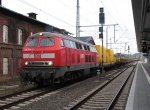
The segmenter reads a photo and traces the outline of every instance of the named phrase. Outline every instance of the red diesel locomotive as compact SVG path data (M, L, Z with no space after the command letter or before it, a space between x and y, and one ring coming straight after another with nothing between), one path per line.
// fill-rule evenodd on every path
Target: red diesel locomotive
M95 46L90 44L86 42L81 41L75 38L60 34L56 33L44 32L40 32L42 33L37 33L32 35L28 37L22 51L23 55L22 63L22 67L20 73L22 80L28 82L33 82L39 84L50 83L54 83L54 81L62 81L70 79L68 78L73 78L88 74L92 71L96 69L98 66L98 61L97 56L98 58L97 52Z

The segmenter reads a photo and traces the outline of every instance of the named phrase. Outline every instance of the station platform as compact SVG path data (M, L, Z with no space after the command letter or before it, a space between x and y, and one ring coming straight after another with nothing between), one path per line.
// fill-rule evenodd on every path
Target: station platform
M150 110L150 66L149 59L147 58L143 58L141 62L140 60L137 65L136 70L132 84L129 95L127 102L126 109L124 110Z

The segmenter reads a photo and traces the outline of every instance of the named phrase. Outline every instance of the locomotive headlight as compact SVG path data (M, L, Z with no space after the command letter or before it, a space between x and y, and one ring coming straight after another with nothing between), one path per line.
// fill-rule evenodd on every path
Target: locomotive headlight
M28 62L25 62L25 65L28 65Z
M51 62L50 60L48 63L49 66L52 66L53 64L52 60Z

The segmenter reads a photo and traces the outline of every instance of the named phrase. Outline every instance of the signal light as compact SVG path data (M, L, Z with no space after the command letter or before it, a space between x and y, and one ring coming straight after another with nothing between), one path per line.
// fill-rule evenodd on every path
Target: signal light
M147 46L145 45L143 46L142 47L142 53L147 53Z
M101 12L99 13L103 13L104 12L104 8L102 6L99 11Z
M99 12L100 10L99 17L99 23L101 24L105 24L105 17L104 8L100 8Z
M99 23L101 24L105 24L105 14L103 13L99 13Z
M103 38L103 33L100 33L99 36L99 38Z
M101 32L103 32L103 27L99 27L99 32L103 33Z

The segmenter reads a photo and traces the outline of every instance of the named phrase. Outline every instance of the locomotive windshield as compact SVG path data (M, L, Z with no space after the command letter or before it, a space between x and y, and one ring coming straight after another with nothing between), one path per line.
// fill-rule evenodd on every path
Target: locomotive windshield
M45 37L41 39L39 45L42 46L53 46L54 44L54 39L49 37ZM34 47L38 46L38 42L39 38L35 37L31 37L33 38L30 38L26 45L28 47L32 47L30 46Z
M40 46L53 46L54 44L54 39L52 38L42 38L40 42Z
M30 46L28 47L33 46L38 46L38 38L33 37L31 38L30 39L27 43L26 46Z

